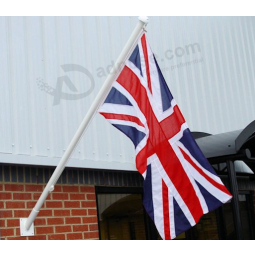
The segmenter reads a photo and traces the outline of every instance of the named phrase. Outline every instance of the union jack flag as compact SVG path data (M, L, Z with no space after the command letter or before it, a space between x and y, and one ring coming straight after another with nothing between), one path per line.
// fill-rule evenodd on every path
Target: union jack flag
M99 109L100 113L114 126L130 138L135 147L136 159L136 167L144 179L144 191L143 204L148 214L153 220L162 239L172 239L196 224L203 215L229 201L232 197L203 154L193 138L187 124L174 99L165 81L154 56L148 44L147 38L143 32L137 45L127 61L118 77L114 83L105 101Z

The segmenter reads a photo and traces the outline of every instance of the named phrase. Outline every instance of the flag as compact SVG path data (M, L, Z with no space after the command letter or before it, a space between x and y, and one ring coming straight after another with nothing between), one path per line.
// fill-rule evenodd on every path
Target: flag
M215 209L230 200L232 197L203 154L193 138L187 124L170 91L165 81L154 56L149 46L145 33L143 33L138 41L138 43L117 78L114 82L110 91L104 102L99 109L99 113L105 117L110 123L130 138L134 145L136 157L135 161L136 167L144 179L144 187L143 204L147 212L152 219L162 239L172 239L196 224L203 215Z

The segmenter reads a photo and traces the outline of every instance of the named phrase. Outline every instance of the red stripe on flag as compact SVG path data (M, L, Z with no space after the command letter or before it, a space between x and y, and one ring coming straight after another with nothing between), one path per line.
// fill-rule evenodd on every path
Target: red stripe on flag
M165 240L169 240L171 239L170 228L169 211L169 201L168 192L168 188L162 178L162 190L163 208L163 214L164 226L164 230Z
M186 155L186 152L179 147L185 159L199 172L199 174L203 176L204 178L218 189L227 194L230 196L232 196L226 188L225 186L217 182L203 172L193 161L187 153Z
M175 153L168 141L169 137L166 136L167 131L161 127L155 116L149 101L147 97L147 93L145 89L141 84L138 78L129 68L125 66L122 71L117 80L117 82L125 88L132 96L136 101L140 109L146 118L149 129L149 136L146 147L144 147L143 151L144 155L140 158L144 160L143 162L136 161L137 165L136 165L139 172L145 171L146 158L150 156L152 151L156 153L165 171L171 180L176 189L182 198L184 202L188 208L194 219L197 222L203 214L203 211L200 203L193 186L190 181L187 175ZM149 155L145 153L148 151ZM142 165L142 167L139 171L139 169ZM153 147L153 150L150 148Z
M146 69L147 79L148 87L151 93L152 93L151 83L150 74L149 63L148 54L146 40L145 34L144 34L141 39L142 48L143 50L144 58Z
M144 127L143 123L139 120L139 118L133 116L121 114L116 114L108 113L100 112L101 116L102 115L107 119L114 119L119 120L130 121L135 123L139 125L140 126Z
M176 135L179 131L180 132L181 125L185 123L185 120L179 109L180 108L176 105L173 109L174 111L170 116L160 122L162 124L160 124L162 128L165 132L167 139L169 139Z
M143 149L136 155L136 160L135 158L136 163L136 167L140 174L143 174L147 169L147 158L154 154L155 152L153 147L149 140L148 139L147 143Z

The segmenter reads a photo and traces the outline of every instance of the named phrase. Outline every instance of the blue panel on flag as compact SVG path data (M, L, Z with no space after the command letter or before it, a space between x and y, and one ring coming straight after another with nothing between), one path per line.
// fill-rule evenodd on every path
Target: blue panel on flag
M191 134L190 130L189 129L185 129L183 133L183 137L180 140L180 141L186 148L194 158L198 161L201 166L213 174L216 175L215 171L213 169L206 158L205 158L197 144Z
M220 206L222 205L222 203L212 195L201 185L196 181L196 183L198 186L202 194L205 199L205 201L208 207L209 211L213 211L214 210Z
M153 204L152 189L151 171L151 165L149 165L148 164L147 169L146 177L143 183L143 191L144 189L143 198L143 204L147 212L153 221L154 219L154 208Z
M137 45L130 57L129 59L140 71L141 76L143 76L142 71L140 57L139 49L138 45Z
M171 107L171 102L173 98L173 97L167 85L163 76L156 60L155 57L154 58L158 72L159 82L160 82L160 86L162 101L162 105L163 111L165 111Z
M174 209L175 228L176 237L177 236L191 227L191 226L183 212L179 206L175 199L173 199Z
M123 94L119 92L116 88L112 87L112 88L107 97L105 101L105 103L119 104L124 105L129 105L131 106L132 104L130 102Z
M136 147L145 136L145 134L144 133L139 131L135 128L130 126L121 125L117 124L113 124L113 126L114 126L124 133L126 135L131 139L135 147Z

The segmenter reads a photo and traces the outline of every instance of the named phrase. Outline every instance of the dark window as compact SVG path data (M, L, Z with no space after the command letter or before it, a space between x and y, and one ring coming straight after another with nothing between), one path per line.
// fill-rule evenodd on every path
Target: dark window
M97 199L98 216L100 239L107 240L140 240L151 239L149 240L161 239L152 220L149 217L145 211L142 202L143 188L130 188L126 187L122 188L102 187L96 187ZM234 240L237 239L234 221L232 204L229 202L216 210L204 215L196 225L191 229L175 238L176 239L207 240L226 239ZM254 239L254 222L253 197L252 193L243 191L239 193L239 204L243 235L242 239Z
M187 232L188 239L195 240L215 240L219 239L218 226L217 222L216 211L212 211L212 212L206 214L202 216L198 223L192 228L189 230Z
M242 229L242 239L245 240L249 240L254 239L253 231L254 229L254 218L252 200L252 195L249 193L240 193L239 196L239 202L240 214Z
M254 213L252 200L253 196L251 192L240 191L238 196L239 202L240 217L241 221L242 235L242 239L245 240L249 240L254 239ZM237 237L234 223L233 208L231 203L230 202L228 203L223 205L223 216L224 220L223 220L225 227L225 236L223 239L233 240L237 239ZM220 227L223 228L223 226Z
M116 188L98 188L97 191L97 197L98 215L100 235L100 239L105 240L143 240L147 239L146 233L144 209L142 203L142 189L130 189L126 188L122 189Z
M231 202L229 202L223 205L224 224L225 223L225 231L226 235L224 239L231 240L235 240L237 238L236 235L235 227L234 222L233 210ZM224 227L224 226L220 226L223 227Z

